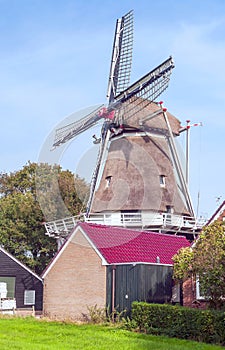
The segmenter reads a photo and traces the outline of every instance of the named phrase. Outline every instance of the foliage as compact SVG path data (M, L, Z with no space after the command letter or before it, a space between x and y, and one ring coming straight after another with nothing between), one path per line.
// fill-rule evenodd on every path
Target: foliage
M45 349L52 350L69 350L74 349L97 350L113 350L117 349L130 350L166 350L170 349L177 350L220 350L218 346L177 339L171 339L169 338L131 332L121 329L115 328L113 325L107 326L88 324L76 324L61 322L50 322L46 320L39 320L31 318L0 318L0 346L1 350L15 349L28 350L41 350Z
M86 182L78 176L73 174L68 170L62 170L60 166L51 166L47 164L41 164L36 166L35 181L35 188L38 201L47 221L54 220L76 215L83 211L86 203L85 203L84 199L89 192L89 188Z
M167 304L152 304L141 302L134 302L132 305L132 318L136 323L140 331L145 331L145 332L157 335L163 335L185 339L200 341L208 343L213 343L225 345L225 336L224 332L225 320L225 313L221 311L206 310L202 310L190 308L186 308L179 306L174 306Z
M190 277L192 273L192 272L193 250L189 247L184 247L179 250L179 254L176 254L173 258L174 263L173 274L174 278L181 280L185 278Z
M216 309L220 309L224 307L225 289L225 222L216 221L209 226L205 226L199 236L192 248L184 248L179 251L178 254L173 257L174 265L174 278L179 279L185 279L191 275L198 276L202 294L208 297L210 302L210 306Z
M43 224L43 216L41 211L31 193L14 193L0 199L0 240L1 244L5 249L38 273L41 272L48 262L53 256L56 250L56 244L55 240L46 236Z
M115 309L115 310L110 313L110 311L109 307L103 307L105 308L100 307L96 304L93 306L89 306L87 307L88 311L88 315L82 315L87 317L85 317L85 318L92 323L97 324L103 324L109 322L121 322L122 319L126 312L126 310L120 312Z
M107 310L108 309L99 307L96 305L92 306L89 306L87 307L88 311L87 320L90 320L90 322L95 324L99 324L107 322Z
M202 293L210 297L210 302L213 307L218 309L223 307L225 295L225 223L217 221L210 225L205 227L195 245L194 250L193 263L195 275L196 273L199 277L199 280Z
M73 215L79 213L83 205L76 192L74 184L74 175L68 170L64 171L58 166L51 166L47 164L38 165L30 162L20 170L10 173L0 173L0 243L5 249L38 273L41 273L50 260L54 255L57 249L56 240L45 235L45 229L43 224L46 218L44 217L43 212L53 219L63 217L64 211L59 209L65 207ZM86 184L80 179L82 186ZM60 202L64 203L63 207Z

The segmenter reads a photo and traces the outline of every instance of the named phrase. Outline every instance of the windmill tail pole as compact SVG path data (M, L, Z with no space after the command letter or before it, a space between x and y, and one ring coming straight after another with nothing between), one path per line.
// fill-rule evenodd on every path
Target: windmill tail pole
M189 161L190 145L190 120L186 120L187 125L186 126L186 182L188 188L189 182Z
M198 126L203 126L202 122L191 124L190 125L190 120L186 120L186 126L181 128L179 131L181 134L184 131L186 131L186 182L188 187L189 181L189 169L190 151L190 131L191 127Z
M168 129L169 135L169 140L172 153L174 158L175 164L177 171L181 184L186 200L186 201L188 208L188 209L192 216L194 216L194 212L193 207L189 193L185 177L183 173L182 166L181 166L179 158L174 140L173 134L172 131L170 124L168 120L167 113L166 114L167 109L163 107L163 102L161 102L159 103L163 113L166 124Z

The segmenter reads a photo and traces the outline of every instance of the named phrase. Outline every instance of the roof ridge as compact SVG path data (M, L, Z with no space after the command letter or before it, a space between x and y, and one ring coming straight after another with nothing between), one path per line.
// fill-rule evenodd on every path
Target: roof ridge
M135 232L147 234L152 234L165 236L172 237L181 237L186 239L186 237L185 236L165 233L152 231L135 229L124 227L109 225L99 224L88 222L78 222L78 226L79 224L83 224L86 225L90 227L101 228L105 228L110 229L127 231L135 233Z

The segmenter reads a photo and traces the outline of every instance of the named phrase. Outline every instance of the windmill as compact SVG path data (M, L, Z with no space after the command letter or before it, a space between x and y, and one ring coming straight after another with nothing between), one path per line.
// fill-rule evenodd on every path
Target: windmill
M164 108L162 103L155 103L156 100L168 86L174 64L171 56L130 86L130 77L132 58L133 30L133 10L116 21L116 25L107 93L108 105L102 105L80 120L60 128L56 130L53 148L58 147L72 139L100 122L102 123L100 139L95 138L94 144L99 142L99 151L96 166L94 170L90 186L90 195L84 217L86 221L98 223L130 227L150 229L167 232L193 232L195 228L194 212L176 144L176 137L179 136L180 122ZM67 234L76 222L72 217L46 223L47 234L59 236Z

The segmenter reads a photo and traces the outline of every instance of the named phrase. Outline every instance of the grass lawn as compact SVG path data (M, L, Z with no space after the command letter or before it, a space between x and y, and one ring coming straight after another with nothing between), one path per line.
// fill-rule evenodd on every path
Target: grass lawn
M50 322L43 320L38 320L31 318L3 318L0 318L0 350L14 350L18 349L37 350L62 350L66 349L93 350L179 350L205 350L222 349L222 347L206 344L188 341L155 336L130 332L115 327L86 324L79 325L66 323Z

